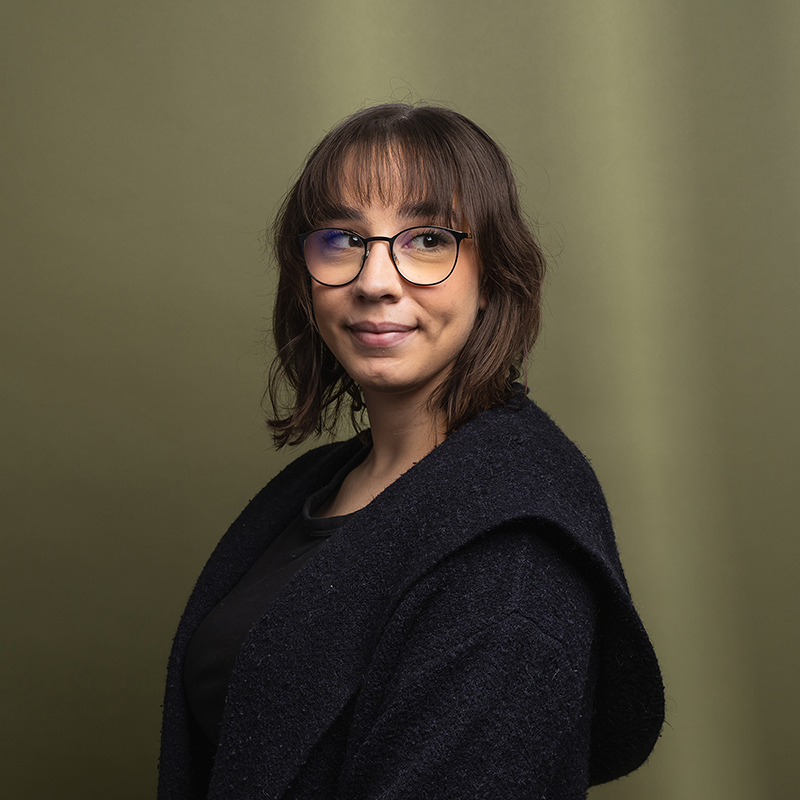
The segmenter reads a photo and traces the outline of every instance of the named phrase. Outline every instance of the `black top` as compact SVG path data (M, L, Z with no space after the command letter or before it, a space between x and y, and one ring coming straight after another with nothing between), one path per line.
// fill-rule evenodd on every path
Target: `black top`
M189 707L195 718L213 745L217 746L225 699L237 656L250 629L264 614L269 604L326 541L357 513L331 517L316 517L312 515L337 492L347 474L365 458L369 448L365 448L343 466L328 484L311 495L306 501L302 511L267 548L265 552L243 576L226 597L217 604L198 627L189 644L184 665L184 681Z

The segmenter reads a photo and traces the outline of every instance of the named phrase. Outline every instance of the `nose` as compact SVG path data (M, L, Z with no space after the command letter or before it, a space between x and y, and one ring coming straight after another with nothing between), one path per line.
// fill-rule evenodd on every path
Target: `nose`
M402 280L393 261L389 242L379 241L369 242L369 247L365 261L361 271L354 284L355 291L361 296L369 299L398 298L402 290Z

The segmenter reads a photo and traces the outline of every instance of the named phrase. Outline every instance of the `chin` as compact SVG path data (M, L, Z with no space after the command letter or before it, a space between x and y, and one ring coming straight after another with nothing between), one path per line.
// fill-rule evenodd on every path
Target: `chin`
M418 393L430 395L443 380L443 376L439 375L433 377L405 376L395 374L373 374L359 378L355 378L363 393L378 395L402 394L406 395Z
M364 391L382 394L401 392L406 392L413 389L417 386L412 382L400 380L395 377L369 376L357 381L363 392Z

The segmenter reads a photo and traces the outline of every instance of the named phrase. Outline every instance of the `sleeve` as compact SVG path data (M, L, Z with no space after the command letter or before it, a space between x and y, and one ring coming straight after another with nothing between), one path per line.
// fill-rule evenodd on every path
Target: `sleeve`
M587 789L593 682L593 639L595 607L592 595L579 573L538 534L520 524L490 533L450 558L416 587L385 632L356 709L352 750L338 796L364 800L506 798L583 798Z

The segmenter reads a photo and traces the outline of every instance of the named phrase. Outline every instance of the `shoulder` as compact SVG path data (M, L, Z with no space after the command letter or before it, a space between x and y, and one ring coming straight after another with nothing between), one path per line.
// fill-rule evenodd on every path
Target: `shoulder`
M546 523L519 521L505 524L472 540L440 562L409 591L396 616L401 622L407 619L413 631L409 641L435 642L436 653L460 646L472 637L485 637L488 631L512 631L518 638L527 628L529 636L548 648L560 651L567 660L586 662L593 638L598 603L586 578L561 550ZM432 650L423 644L420 648L420 658L425 658ZM404 658L413 658L413 653L406 642Z
M271 517L282 520L285 524L298 513L305 499L327 483L356 452L364 445L358 436L346 441L330 443L312 449L298 456L269 481L248 503L239 519L234 524L234 528L249 524L254 518L258 518L267 508Z
M474 461L492 467L497 471L493 476L496 482L515 486L535 486L538 491L570 503L584 501L604 503L600 486L588 459L547 413L526 396L509 405L495 407L478 416L453 435L450 461L461 461L469 451Z
M439 560L441 568L430 572L431 577L445 577L450 564L457 564L461 553L478 553L483 538L512 525L527 531L549 531L546 540L537 533L520 550L538 553L527 576L528 598L538 625L525 628L532 637L542 632L541 620L554 631L575 607L579 616L597 602L596 634L601 643L592 753L592 779L599 783L633 770L649 755L661 728L664 709L663 687L655 655L633 604L618 554L610 515L600 486L588 460L544 412L527 399L519 408L492 408L457 431L417 466L417 474L402 486L405 502L418 511L424 507L425 527L423 540L442 552L442 541L454 545ZM537 586L546 586L552 603L535 601ZM586 640L579 635L570 639L580 650ZM580 583L593 591L588 604ZM546 545L554 550L548 557Z
M279 472L260 492L284 491L298 484L305 486L327 481L363 446L363 442L357 436L346 441L329 443L309 450L300 455Z
M587 459L548 416L528 399L514 407L495 407L483 413L460 428L393 484L375 504L381 511L410 518L408 523L430 541L438 552L445 554L487 531L515 521L546 521L557 527L570 545L619 572L618 559L610 517L602 490Z

